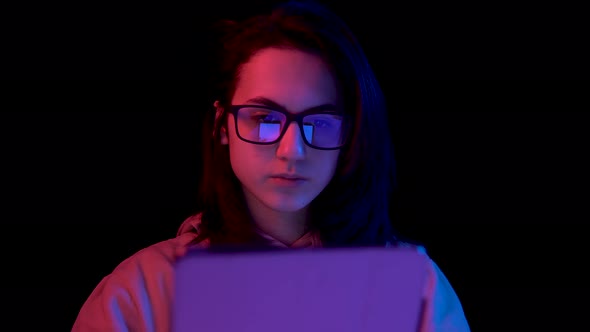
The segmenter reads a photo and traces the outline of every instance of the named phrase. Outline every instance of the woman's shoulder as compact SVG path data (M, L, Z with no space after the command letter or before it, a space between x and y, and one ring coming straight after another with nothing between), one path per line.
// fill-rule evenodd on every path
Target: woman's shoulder
M183 233L173 238L162 241L151 245L138 251L123 261L114 269L112 273L117 275L126 274L135 271L147 272L151 270L158 271L165 267L172 265L178 257L182 255L185 250L196 237L196 233Z
M386 247L392 247L415 251L424 256L427 270L427 275L423 295L424 299L423 318L420 332L446 331L461 332L469 332L470 328L463 309L462 304L454 288L443 271L427 251L425 245L415 241L406 239L397 239L386 244Z
M443 271L436 262L427 252L424 246L410 244L409 246L415 248L427 258L427 276L424 291L425 306L423 312L422 331L428 332L435 331L469 332L470 328L464 312L462 304L453 286Z
M153 276L162 274L162 271L171 271L175 261L186 252L189 247L206 247L209 241L204 241L198 244L192 244L198 235L198 227L200 223L200 215L195 215L186 219L179 228L175 237L158 242L142 249L138 251L123 261L113 270L112 274L121 277L127 278L136 275Z
M104 277L92 292L81 308L74 326L73 331L90 329L109 330L166 330L169 323L168 309L174 294L174 264L178 258L184 254L189 247L193 246L197 247L206 246L206 242L195 245L191 244L198 235L186 227L174 237L151 245L138 251L117 265L110 274ZM195 221L192 216L184 222L190 224Z

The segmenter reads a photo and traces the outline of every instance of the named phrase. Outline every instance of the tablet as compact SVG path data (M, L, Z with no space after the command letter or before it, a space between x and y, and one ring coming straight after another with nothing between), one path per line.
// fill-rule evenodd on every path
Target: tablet
M426 255L410 248L389 247L385 248L332 248L268 250L262 251L212 251L204 249L191 251L177 262L175 268L175 294L172 312L172 332L204 331L209 332L265 332L270 331L293 332L324 332L328 331L351 332L374 332L381 331L414 332L418 331L429 259Z

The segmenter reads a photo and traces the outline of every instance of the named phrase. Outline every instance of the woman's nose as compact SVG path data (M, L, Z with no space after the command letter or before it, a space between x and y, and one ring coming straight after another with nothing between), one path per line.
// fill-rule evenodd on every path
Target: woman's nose
M305 158L306 150L305 143L301 134L300 128L296 122L292 122L287 129L285 133L281 139L278 143L277 151L276 153L278 158L285 159L300 160Z

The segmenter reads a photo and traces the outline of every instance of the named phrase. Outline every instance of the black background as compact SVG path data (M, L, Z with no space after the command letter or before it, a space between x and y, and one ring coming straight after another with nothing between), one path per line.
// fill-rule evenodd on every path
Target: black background
M349 1L323 0L348 22L384 80L403 79L587 79L589 72L586 42L589 23L579 2L533 3L526 1L402 1L386 3L375 0ZM240 18L272 4L277 0L251 1L135 1L124 0L115 2L104 1L48 2L20 2L2 4L2 68L0 75L13 79L196 79L207 69L207 62L202 59L208 55L206 26L220 18Z
M553 8L528 5L404 2L386 6L375 1L334 5L359 36L386 94L402 193L398 230L424 243L456 289L474 331L569 330L583 326L588 297L585 223L588 219L588 123L587 82L571 80L586 76L578 9L571 7ZM13 79L2 86L3 111L0 115L2 182L3 269L2 290L8 321L28 329L70 330L78 310L97 283L121 261L143 247L171 237L187 215L194 212L200 162L200 125L202 112L211 106L206 82L207 56L205 26L220 16L245 14L260 7L262 2L193 4L169 2L134 4L46 4L6 10L3 77Z

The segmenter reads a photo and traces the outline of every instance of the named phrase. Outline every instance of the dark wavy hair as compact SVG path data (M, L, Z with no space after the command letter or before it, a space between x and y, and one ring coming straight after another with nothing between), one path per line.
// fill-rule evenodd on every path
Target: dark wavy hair
M234 94L242 66L258 51L269 47L297 49L319 55L331 68L341 87L346 112L353 116L354 122L350 143L342 148L334 178L310 205L310 227L319 232L324 246L330 247L383 245L397 240L390 215L391 195L397 184L395 180L395 166L384 97L373 71L359 43L345 22L327 6L311 1L288 1L274 6L267 14L254 16L237 21L223 21L216 26L218 52L213 54L218 71L212 75L215 98L223 105L228 105ZM241 245L264 244L264 240L257 235L238 180L231 169L228 147L220 143L220 130L227 122L227 111L216 122L215 113L213 109L204 117L203 143L203 174L200 191L200 211L202 215L202 223L197 242L206 238L210 239L212 245Z

